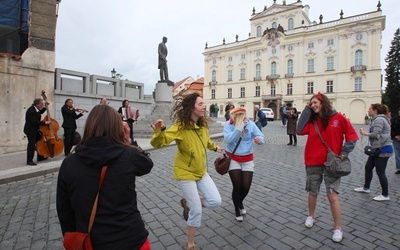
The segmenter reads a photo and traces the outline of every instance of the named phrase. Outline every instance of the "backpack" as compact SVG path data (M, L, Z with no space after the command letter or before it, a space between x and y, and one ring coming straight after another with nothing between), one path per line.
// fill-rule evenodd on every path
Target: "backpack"
M258 110L258 114L259 120L261 123L262 127L264 127L268 124L266 116L265 116L264 112L263 112L260 110Z

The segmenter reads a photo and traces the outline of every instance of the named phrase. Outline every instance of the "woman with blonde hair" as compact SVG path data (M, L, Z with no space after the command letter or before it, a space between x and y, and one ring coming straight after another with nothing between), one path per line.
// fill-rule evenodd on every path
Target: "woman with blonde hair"
M390 200L388 189L388 181L385 172L389 157L393 155L393 148L390 133L391 131L389 115L389 111L387 106L379 103L375 103L370 105L368 113L372 118L368 132L361 128L360 130L360 134L368 137L372 148L378 149L380 151L375 155L370 155L365 165L365 178L364 185L365 186L353 189L357 192L370 193L370 186L373 175L373 169L376 168L376 172L378 176L382 190L382 194L373 198L376 201L385 201Z
M232 194L232 198L235 209L235 219L240 222L243 221L243 217L247 212L243 205L243 201L249 192L252 181L254 169L253 141L257 144L264 144L264 135L258 128L255 123L249 120L246 116L246 110L243 108L236 108L231 113L231 119L224 124L224 139L226 143L226 152L231 159L229 170L230 177L233 187Z

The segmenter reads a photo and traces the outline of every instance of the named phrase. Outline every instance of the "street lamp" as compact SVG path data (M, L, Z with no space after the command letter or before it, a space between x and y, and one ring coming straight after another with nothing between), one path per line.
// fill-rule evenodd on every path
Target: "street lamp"
M112 78L116 78L116 71L114 67L113 70L111 72Z

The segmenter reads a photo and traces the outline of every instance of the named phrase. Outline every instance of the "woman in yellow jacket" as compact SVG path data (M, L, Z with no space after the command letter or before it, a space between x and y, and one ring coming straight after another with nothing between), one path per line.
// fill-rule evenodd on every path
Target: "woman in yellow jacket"
M221 205L221 198L218 190L215 184L207 172L207 167L206 163L207 155L206 149L222 152L222 148L215 145L209 136L207 122L204 116L206 107L202 99L198 93L191 93L175 103L171 113L171 118L174 124L167 130L162 119L158 119L152 126L154 133L150 142L153 147L158 148L169 145L174 140L178 148L173 167L173 171L174 179L178 180L180 188L185 198L180 201L183 208L183 215L187 222L188 238L187 249L196 249L194 238L197 229L201 224L202 207L213 209Z

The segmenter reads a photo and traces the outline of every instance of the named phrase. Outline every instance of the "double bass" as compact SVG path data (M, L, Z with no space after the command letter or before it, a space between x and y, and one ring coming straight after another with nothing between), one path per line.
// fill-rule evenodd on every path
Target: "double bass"
M55 119L51 118L50 113L48 107L47 98L43 89L41 95L45 103L45 107L47 113L45 117L42 121L50 121L51 123L47 125L41 125L39 129L42 134L40 139L37 143L36 149L39 154L45 157L50 157L52 158L57 155L61 154L64 148L64 144L62 139L58 137L57 132L59 129L59 124Z

